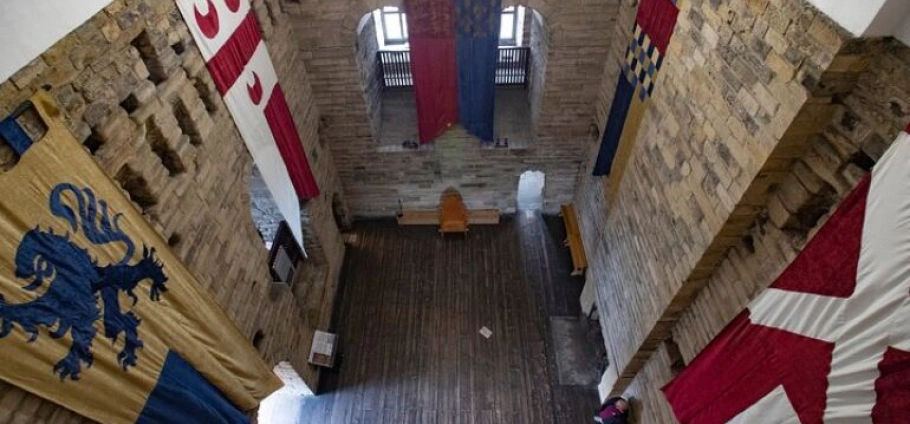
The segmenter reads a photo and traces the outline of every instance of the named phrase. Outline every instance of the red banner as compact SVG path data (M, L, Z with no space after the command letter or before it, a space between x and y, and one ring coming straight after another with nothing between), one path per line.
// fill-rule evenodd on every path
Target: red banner
M404 5L407 15L412 70L418 118L419 136L421 143L430 143L458 121L458 102L454 20L454 4L449 1L419 0L405 0Z
M296 165L288 168L290 178L297 193L302 198L307 199L316 197L321 193L311 170L309 164L280 84L276 84L273 94L264 112L268 123L282 157L287 161Z

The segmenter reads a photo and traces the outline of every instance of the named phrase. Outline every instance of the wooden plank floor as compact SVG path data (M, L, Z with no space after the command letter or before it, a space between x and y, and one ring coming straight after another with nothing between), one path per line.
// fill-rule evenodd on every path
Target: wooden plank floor
M570 278L571 262L568 251L560 245L564 235L559 218L542 218L538 213L520 212L514 217L504 217L501 226L473 226L467 238L449 236L443 241L432 227L400 227L392 220L358 222L355 226L356 244L349 247L342 279L342 289L334 326L340 337L340 362L337 370L325 373L320 395L306 400L299 423L587 423L598 404L595 387L559 386L549 322L549 316L577 316L582 279ZM489 340L477 332L484 325L494 332Z

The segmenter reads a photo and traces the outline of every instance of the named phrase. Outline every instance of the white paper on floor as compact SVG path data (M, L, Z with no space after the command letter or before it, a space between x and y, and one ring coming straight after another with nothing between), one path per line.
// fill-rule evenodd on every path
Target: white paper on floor
M479 333L483 336L488 339L492 336L492 332L488 327L484 326L479 330Z

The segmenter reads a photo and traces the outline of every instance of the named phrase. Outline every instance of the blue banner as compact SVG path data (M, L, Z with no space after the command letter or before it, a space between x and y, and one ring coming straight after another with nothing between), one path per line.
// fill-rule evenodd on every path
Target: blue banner
M250 422L247 416L236 408L223 394L179 355L173 351L169 351L155 387L151 393L138 419L136 424L171 423L210 423L243 424Z
M0 122L0 138L4 139L12 148L17 155L23 155L27 149L31 146L32 142L28 135L25 132L18 124L16 120L16 116L10 116Z
M635 86L629 82L623 73L619 77L612 105L593 172L593 176L602 176L610 174L614 158L616 154L625 124L630 106L635 92Z
M501 0L456 0L456 44L460 121L467 131L483 141L492 141L494 135L495 77L501 19Z

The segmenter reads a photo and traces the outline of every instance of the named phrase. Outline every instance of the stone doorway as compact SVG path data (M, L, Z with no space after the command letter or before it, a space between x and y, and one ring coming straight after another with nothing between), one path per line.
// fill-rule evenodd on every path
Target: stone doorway
M545 181L545 174L540 171L527 171L520 175L518 188L517 205L517 210L541 210L543 207L543 192Z
M273 370L285 385L261 401L258 413L258 424L305 424L301 419L301 411L304 399L314 394L288 362L280 362Z

